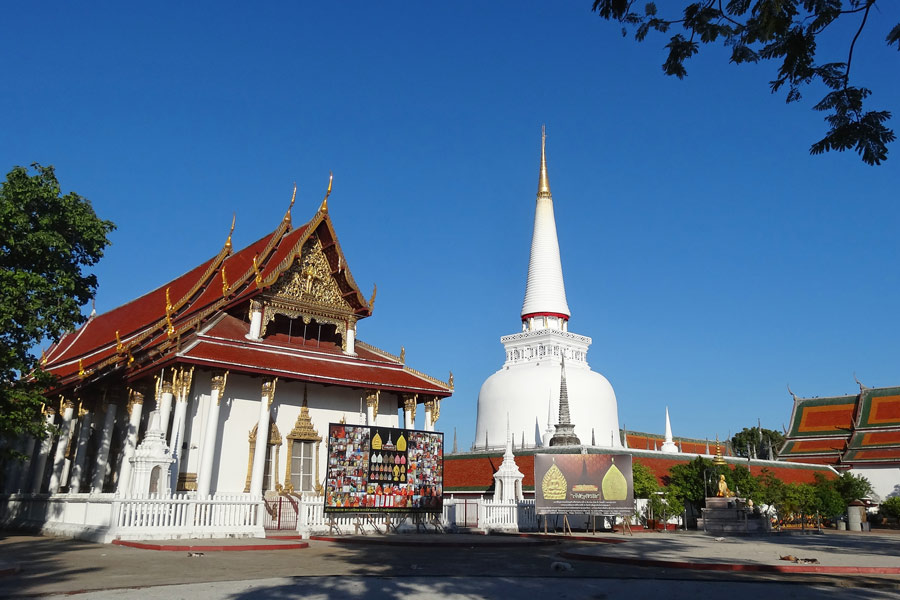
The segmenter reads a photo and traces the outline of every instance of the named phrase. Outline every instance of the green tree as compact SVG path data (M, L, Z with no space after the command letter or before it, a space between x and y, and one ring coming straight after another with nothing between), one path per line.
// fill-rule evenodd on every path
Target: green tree
M710 487L718 478L719 471L711 461L698 456L690 462L678 464L670 468L665 483L667 488L672 490L683 502L691 504L697 510L703 506L708 493L715 494L715 489ZM723 473L728 469L724 468Z
M656 477L650 469L645 465L636 460L632 463L633 489L635 498L649 498L655 492L659 490L659 484Z
M784 443L784 435L777 431L759 427L752 427L743 429L732 437L732 449L735 455L747 458L758 458L773 459L774 457L769 454L770 447L773 453L777 452Z
M885 500L880 507L879 512L886 517L900 521L900 496L895 496Z
M763 468L757 479L759 486L759 501L764 504L774 507L782 505L785 492L785 483L778 478L767 468Z
M845 506L852 502L869 496L872 492L872 486L868 479L860 475L854 475L849 472L844 472L840 476L834 483L835 488L842 498L844 502Z
M747 499L751 499L756 503L761 502L760 485L758 479L751 474L749 469L741 465L736 465L730 473L730 477L726 476L726 479L730 479L729 484L729 489L733 490L736 496Z
M65 331L84 321L81 309L95 294L97 284L95 275L83 272L100 259L114 225L97 217L88 200L72 192L62 195L53 167L33 164L34 175L23 167L14 167L0 185L0 439L12 440L27 433L41 439L46 431L40 416L42 393L53 379L40 366L31 349L45 339L55 340ZM16 455L8 445L2 450L0 456Z
M838 492L835 486L835 481L827 479L822 473L815 473L813 487L815 494L815 509L823 516L829 518L834 519L844 514L847 508L847 504Z
M815 513L816 508L816 496L815 491L812 485L803 483L793 483L785 485L781 503L779 510L782 514L803 514L807 515Z
M685 61L700 52L700 45L720 42L730 50L730 62L738 64L772 60L779 63L775 79L769 83L773 94L785 87L787 103L799 101L804 87L819 81L830 91L812 108L827 113L825 120L829 128L825 136L810 147L810 154L855 149L865 163L876 165L887 159L887 144L895 140L894 132L885 125L892 115L887 111L865 111L862 103L872 93L868 88L851 86L851 69L855 45L863 30L882 27L888 45L900 47L900 25L879 22L876 0L721 0L692 1L686 4L680 14L660 15L654 2L643 3L643 13L636 9L634 0L594 0L592 9L603 18L621 23L623 35L627 35L627 27L633 28L635 40L642 42L651 31L665 34L676 27L681 30L671 36L666 46L668 54L662 66L664 73L681 79L687 75ZM829 34L846 36L843 54L828 62L820 61L817 55L817 42L827 29ZM852 30L844 34L833 30L838 21L852 23Z

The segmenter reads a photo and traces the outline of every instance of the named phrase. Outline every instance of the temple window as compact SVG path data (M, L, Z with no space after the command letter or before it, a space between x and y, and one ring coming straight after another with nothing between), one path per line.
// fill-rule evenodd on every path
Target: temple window
M292 445L291 468L290 480L294 490L302 492L314 492L314 487L313 471L314 463L314 442L310 441L295 441Z

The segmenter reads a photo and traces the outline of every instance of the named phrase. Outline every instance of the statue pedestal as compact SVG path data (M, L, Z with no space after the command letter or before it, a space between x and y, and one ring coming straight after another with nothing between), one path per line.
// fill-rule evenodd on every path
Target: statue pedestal
M734 497L707 497L705 500L706 508L702 509L702 516L698 521L698 528L708 533L720 534L725 533L762 533L770 530L768 519L762 517L754 518L752 509L748 507L745 499Z

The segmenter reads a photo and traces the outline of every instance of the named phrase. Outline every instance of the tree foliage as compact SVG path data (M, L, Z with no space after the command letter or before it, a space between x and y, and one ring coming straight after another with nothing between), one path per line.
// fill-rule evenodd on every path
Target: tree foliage
M868 496L872 493L873 489L868 479L860 475L854 475L849 472L844 472L834 483L835 489L841 497L846 505L856 500L859 500Z
M45 339L58 339L63 332L84 321L81 309L95 294L97 283L95 275L84 272L100 259L114 225L97 217L89 201L75 193L62 194L53 167L33 164L33 175L25 167L14 167L0 185L0 438L11 440L26 433L42 438L45 428L39 414L44 392L51 379L29 350Z
M681 78L687 75L685 62L700 51L700 45L719 42L730 49L730 62L737 64L772 60L778 63L776 77L770 83L772 94L786 88L786 103L800 101L803 87L818 82L830 90L813 108L826 113L827 134L809 148L811 154L854 149L868 165L878 165L887 158L887 144L895 140L895 133L884 124L892 117L889 111L866 111L862 102L872 93L869 89L851 85L851 69L855 44L866 26L872 29L870 15L878 0L704 0L687 3L680 15L661 16L654 2L646 3L640 13L634 0L594 0L592 9L603 18L621 23L623 36L632 27L636 41L643 41L652 31L667 35L675 26L684 31L672 34L666 46L668 53L662 67L665 74ZM846 39L846 52L837 61L823 62L817 56L818 36L839 21L852 21L855 34ZM900 49L900 23L887 32L886 43Z
M900 496L895 496L885 500L881 505L879 510L881 514L889 518L900 520Z
M748 458L774 459L773 454L779 450L784 442L784 435L777 431L759 427L744 428L741 432L734 435L731 440L733 453L737 456Z
M635 498L649 498L655 492L659 490L659 484L656 477L650 469L645 465L634 459L632 466L633 490Z

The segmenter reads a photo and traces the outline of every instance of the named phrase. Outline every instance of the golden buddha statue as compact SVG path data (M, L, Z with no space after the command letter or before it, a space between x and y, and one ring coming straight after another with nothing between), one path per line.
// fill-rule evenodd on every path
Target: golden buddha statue
M729 489L724 475L720 475L718 485L717 497L733 497L734 493Z

